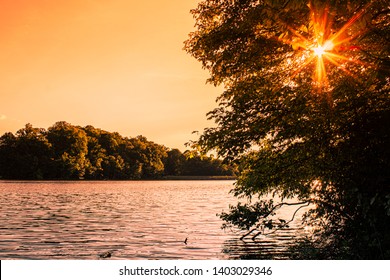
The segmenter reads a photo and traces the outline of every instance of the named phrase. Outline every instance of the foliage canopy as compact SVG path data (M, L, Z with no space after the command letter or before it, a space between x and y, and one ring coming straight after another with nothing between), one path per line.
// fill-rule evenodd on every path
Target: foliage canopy
M17 131L16 135L10 133L6 133L0 137L0 178L9 179L92 179L96 180L103 179L155 179L164 176L213 176L217 175L230 176L234 175L234 168L225 164L220 160L209 157L203 157L189 150L183 153L176 149L171 149L148 140L142 136L131 138L122 136L118 133L109 132L89 125L85 127L75 126L66 122L62 121L56 123L47 129L35 128L30 124Z
M218 85L222 84L225 89L218 99L219 106L207 115L216 122L216 126L205 130L197 144L205 150L215 150L228 160L240 162L242 171L233 191L235 195L249 198L248 203L231 207L231 212L220 214L228 226L236 226L242 229L269 228L278 222L270 217L277 207L272 200L266 201L265 196L276 195L283 199L295 197L304 205L308 204L312 206L304 217L306 222L317 227L319 240L313 245L321 249L317 258L390 258L390 164L389 160L390 104L389 92L390 86L390 7L388 1L354 1L340 0L320 1L282 0L278 1L256 0L204 0L192 12L196 21L196 29L185 43L185 49L210 72L209 82Z

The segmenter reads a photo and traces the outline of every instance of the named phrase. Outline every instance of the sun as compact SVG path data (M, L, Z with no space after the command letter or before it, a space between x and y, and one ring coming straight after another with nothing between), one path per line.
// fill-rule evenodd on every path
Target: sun
M322 57L323 53L324 55L326 51L324 46L320 46L313 48L313 50L314 54L318 56L319 58Z
M322 58L323 55L327 54L327 53L332 51L334 47L334 43L333 45L332 41L328 41L324 43L326 44L320 45L319 45L316 47L312 48L312 50L314 53L318 58Z
M292 35L286 40L283 36L281 40L286 43L290 44L296 53L295 57L295 61L299 62L290 77L293 78L305 68L314 64L313 71L313 77L314 85L318 88L324 88L329 86L329 82L327 72L327 65L333 65L345 72L349 75L353 75L342 65L346 63L361 63L352 57L350 52L340 51L341 50L359 50L358 46L351 46L351 41L362 33L352 35L349 31L350 27L365 13L369 5L365 7L358 12L350 19L338 30L334 30L332 26L333 25L328 6L321 9L315 9L313 5L309 4L310 12L310 19L309 24L310 28L303 26L297 29L289 27L289 31Z

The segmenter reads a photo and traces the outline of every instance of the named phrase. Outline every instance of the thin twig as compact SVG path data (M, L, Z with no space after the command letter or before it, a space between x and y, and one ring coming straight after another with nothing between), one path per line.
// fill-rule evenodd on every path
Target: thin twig
M265 219L275 211L283 206L291 206L302 205L295 210L293 214L291 219L283 224L287 225L290 223L294 220L296 215L299 210L305 207L307 207L311 204L311 200L307 200L309 201L304 201L291 203L285 202L280 203L274 206L269 212L262 216L262 219ZM240 239L242 240L251 234L255 231L264 226L263 223L258 223L256 226L243 235L242 235ZM252 238L253 239L257 237L258 235L262 234L262 231L257 232ZM268 233L263 235L268 235L273 233L282 228L279 228L274 231L270 233Z

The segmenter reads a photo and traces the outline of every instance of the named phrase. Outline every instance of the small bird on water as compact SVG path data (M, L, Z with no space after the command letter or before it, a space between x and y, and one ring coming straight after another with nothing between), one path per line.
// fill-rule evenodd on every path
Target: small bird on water
M184 242L187 246L187 242L188 238L185 238Z

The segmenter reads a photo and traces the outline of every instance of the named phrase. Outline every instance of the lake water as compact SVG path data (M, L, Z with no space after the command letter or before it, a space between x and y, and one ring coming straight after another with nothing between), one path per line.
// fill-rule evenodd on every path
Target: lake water
M12 182L0 181L0 259L99 259L102 254L110 251L111 259L226 259L253 258L288 258L285 246L294 241L294 237L301 234L301 230L294 228L276 233L266 237L259 237L256 243L250 239L243 241L239 239L240 235L230 230L225 231L221 229L222 221L215 215L228 208L229 204L236 204L236 199L228 192L233 186L233 181L125 181L73 182ZM299 227L299 221L295 221L295 226ZM183 243L187 237L187 244Z

